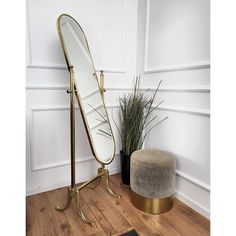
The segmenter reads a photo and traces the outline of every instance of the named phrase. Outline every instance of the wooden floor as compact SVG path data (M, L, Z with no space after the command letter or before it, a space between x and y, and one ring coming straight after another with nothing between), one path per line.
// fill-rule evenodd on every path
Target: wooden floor
M209 221L178 200L174 198L174 206L169 212L158 215L153 215L142 212L133 207L130 201L130 189L128 186L121 184L120 175L113 175L111 178L111 186L116 192L122 195L122 198L119 200L109 195L105 188L105 184L101 183L95 190L87 188L82 190L82 208L87 217L96 222L96 226L92 227L84 223L78 216L71 205L65 212L59 212L55 210L55 206L61 203L65 202L67 188L63 188L34 195L27 197L26 203L27 209L27 225L26 227L28 236L41 236L73 235L86 236L119 235L130 230L135 229L141 235L147 236L158 235L173 236L171 235L201 236L210 235L210 225Z

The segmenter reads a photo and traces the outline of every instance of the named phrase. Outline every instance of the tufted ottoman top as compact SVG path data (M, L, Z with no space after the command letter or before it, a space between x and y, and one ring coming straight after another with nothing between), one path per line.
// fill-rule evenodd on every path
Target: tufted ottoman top
M144 150L139 150L134 152L131 157L133 161L139 162L144 164L147 165L169 165L170 162L173 163L173 157L170 156L165 153L158 150L148 150L142 149Z

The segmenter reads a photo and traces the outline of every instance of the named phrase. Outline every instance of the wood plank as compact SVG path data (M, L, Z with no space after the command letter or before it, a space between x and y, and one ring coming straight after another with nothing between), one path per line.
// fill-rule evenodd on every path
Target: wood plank
M105 196L100 190L101 186L101 184L95 189L88 189L90 188L83 189L82 194L83 197L87 203L89 207L95 216L98 222L101 226L104 231L107 235L112 235L119 232L123 231L131 226L127 220L120 213L117 209L116 206L109 204L108 192Z
M165 213L157 215L152 215L144 213L143 217L149 219L151 215L152 220L162 225L162 230L161 235L167 235L171 233L177 235L196 235L196 236L200 235L204 236L210 234L210 224L208 220L178 200L174 198L174 204L173 208L169 211ZM130 196L130 188L125 188L120 179L119 175L111 176L111 180L118 185L120 185L122 189L126 192L128 199ZM171 230L167 232L164 232L167 228ZM148 227L153 227L151 223ZM195 223L196 220L199 223ZM148 221L150 223L153 221Z
M127 219L127 220L140 235L147 235L154 236L152 235L157 235L159 234L155 234L152 229L148 228L143 221L143 219L136 213L138 212L134 212L131 205L126 203L124 195L122 191L119 191L116 187L116 191L120 194L122 194L122 198L119 200L115 199L111 196L109 196L109 205L114 205L121 214L123 218ZM103 194L108 195L108 193L103 189L104 190L99 189L99 194Z
M135 208L132 204L130 200L130 187L128 186L123 185L119 176L112 176L111 178L112 184L113 182L117 191L122 194L122 200L123 200L120 205L120 211L121 209L125 217L126 217L134 227L139 234L142 235L162 235L173 236L180 235L172 228L167 225L163 225L159 222L155 220L155 215L149 214L141 211Z
M185 216L183 216L185 220L193 222L199 226L200 227L209 232L210 230L210 221L206 218L195 211L191 208L184 204L179 200L175 198L175 206L177 211L184 215Z
M67 236L69 235L74 236L74 234L68 221L64 213L55 210L55 205L58 204L58 200L55 191L50 191L48 192L39 194L32 196L35 198L33 198L37 211L37 216L39 220L39 222L41 233L42 236L55 236L53 235Z
M174 200L174 207L169 211L158 216L156 216L156 220L163 224L169 225L170 226L175 229L178 233L184 236L192 235L201 236L206 236L210 235L210 228L207 229L206 225L208 220L201 216L196 212L190 208L184 212L182 208L181 204L179 204L179 200L175 199ZM196 223L201 221L205 221L204 225ZM191 217L190 211L191 212L195 214L195 218ZM185 204L184 208L186 209L188 208Z
M37 215L37 211L35 207L34 201L33 200L33 196L29 196L31 197L27 197L26 202L26 235L29 236L41 236L41 235L38 218Z
M80 235L99 236L104 236L106 235L99 224L98 225L97 220L91 212L84 200L81 197L81 208L86 217L95 222L95 226L91 226L82 221L76 211L76 207L74 205L70 205L68 209L64 211L65 215L66 215L68 220L75 235L82 236ZM60 203L64 203L66 199L67 193L67 188L61 188L63 189L59 189L55 190L56 193L58 197Z
M95 190L89 189L83 189L81 192L81 203L82 209L85 215L96 223L95 228L83 222L77 214L74 208L71 206L64 212L55 211L55 206L65 201L67 194L67 188L55 190L27 197L26 204L27 216L27 236L75 235L76 236L102 236L109 235L116 236L134 229L138 232L140 236L156 236L160 235L169 236L190 236L188 235L201 236L210 235L210 222L205 218L178 200L174 198L174 207L169 211L163 214L155 215L145 213L135 208L130 201L130 195L131 191L129 186L122 184L120 175L111 176L111 185L115 192L123 196L120 200L110 195L107 191L103 181Z

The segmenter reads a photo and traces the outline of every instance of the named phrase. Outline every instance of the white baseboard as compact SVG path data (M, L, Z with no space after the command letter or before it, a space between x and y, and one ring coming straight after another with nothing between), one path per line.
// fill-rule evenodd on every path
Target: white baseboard
M174 195L176 198L187 205L191 208L198 212L198 213L202 215L208 219L210 219L210 212L202 206L185 195L176 191Z
M26 192L26 196L28 196L44 192L67 186L71 185L69 181L64 181L66 182L55 183L51 185L48 185L40 186L40 188L37 188L29 190ZM91 175L89 176L77 178L77 183L83 182L94 177L94 175ZM113 169L109 169L109 171L110 175L111 175L115 174L120 173L120 168L115 168Z

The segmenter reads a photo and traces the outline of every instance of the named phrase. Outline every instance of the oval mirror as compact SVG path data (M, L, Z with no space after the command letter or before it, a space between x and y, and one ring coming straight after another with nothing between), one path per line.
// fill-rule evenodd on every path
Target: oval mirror
M57 21L57 27L60 40L66 60L68 68L74 67L74 77L76 96L78 102L92 151L97 161L103 164L109 164L113 160L115 152L115 145L114 138L106 109L99 85L98 80L89 47L86 37L81 27L74 18L66 14L62 14Z

